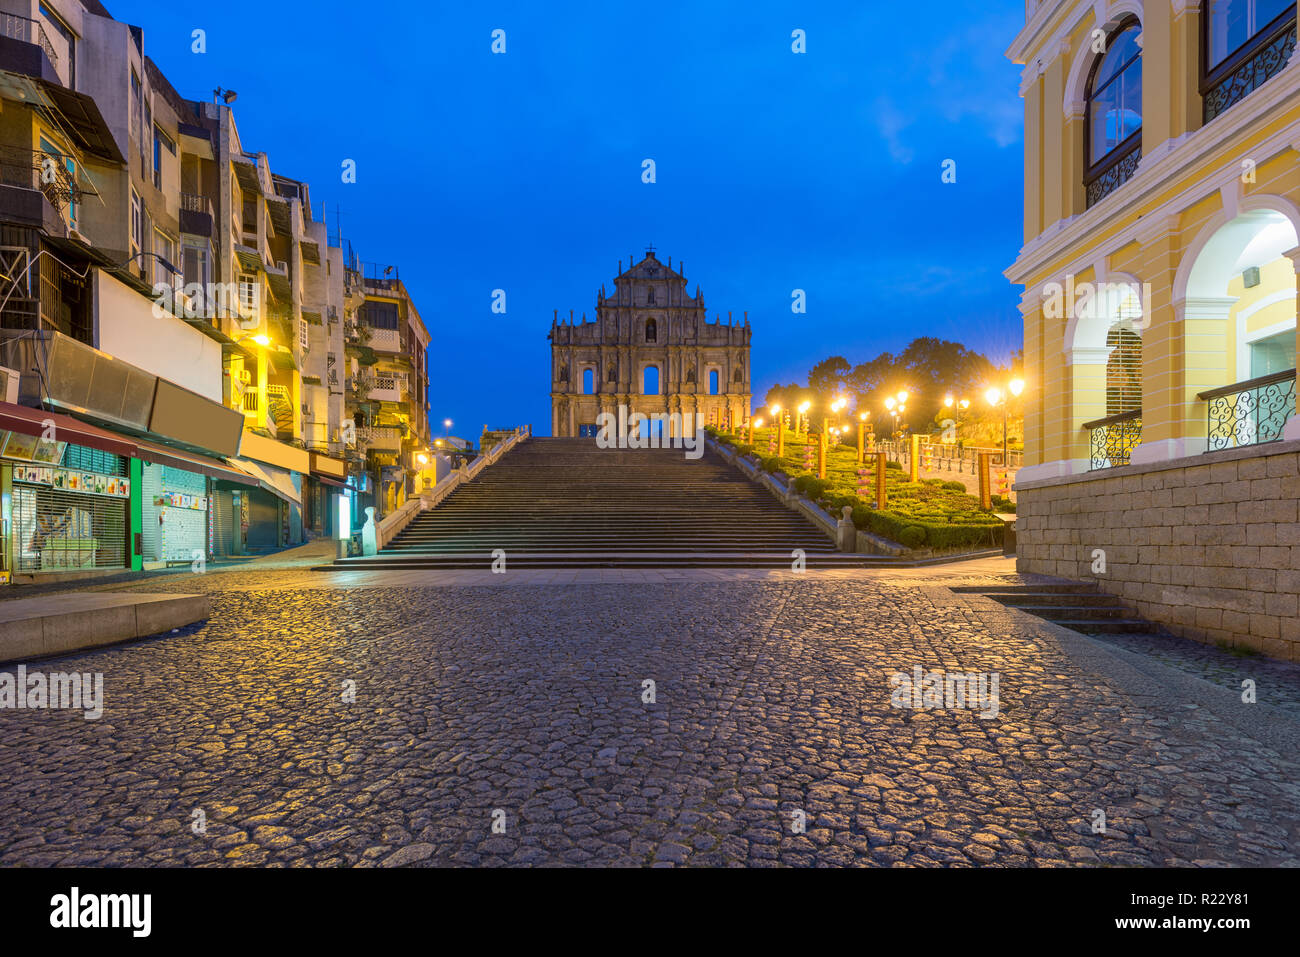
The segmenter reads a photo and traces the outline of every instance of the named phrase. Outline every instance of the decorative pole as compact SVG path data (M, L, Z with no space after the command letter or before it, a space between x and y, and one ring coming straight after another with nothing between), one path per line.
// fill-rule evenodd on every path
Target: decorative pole
M919 482L920 478L919 472L920 468L919 456L920 454L920 433L914 433L910 436L909 461L909 480L914 483Z
M875 454L876 462L875 466L876 510L885 510L887 502L886 479L886 453L882 451Z
M818 476L821 480L826 478L828 450L828 433L824 429L818 438Z

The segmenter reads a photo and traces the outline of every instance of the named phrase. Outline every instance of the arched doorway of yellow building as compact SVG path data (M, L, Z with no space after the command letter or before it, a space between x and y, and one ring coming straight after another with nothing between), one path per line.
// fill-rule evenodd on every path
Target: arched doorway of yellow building
M1174 283L1175 312L1183 324L1181 367L1184 371L1187 435L1202 439L1209 451L1263 443L1281 438L1295 411L1296 324L1297 304L1296 264L1300 257L1297 235L1300 212L1281 197L1251 198L1234 216L1225 211L1208 224L1188 250Z

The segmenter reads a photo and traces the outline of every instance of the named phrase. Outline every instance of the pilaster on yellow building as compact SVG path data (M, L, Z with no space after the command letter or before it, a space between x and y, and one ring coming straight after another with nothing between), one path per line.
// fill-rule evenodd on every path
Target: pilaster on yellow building
M1021 569L1097 580L1154 618L1191 637L1246 645L1294 659L1300 646L1295 595L1300 588L1296 501L1300 496L1300 417L1296 417L1295 363L1300 227L1300 72L1296 0L1029 1L1026 25L1007 52L1023 69L1021 90L1025 107L1025 245L1006 275L1025 290L1026 467L1019 473Z

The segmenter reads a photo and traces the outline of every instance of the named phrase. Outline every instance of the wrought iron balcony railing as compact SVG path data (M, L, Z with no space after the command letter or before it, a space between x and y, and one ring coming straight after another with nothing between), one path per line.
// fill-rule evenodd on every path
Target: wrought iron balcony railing
M58 56L41 23L26 17L8 13L0 13L0 35L24 42L40 45L53 66L57 69L58 63Z
M66 158L60 154L11 146L0 146L0 184L41 191L55 208L61 212L72 202L80 201L80 191L66 167Z
M1141 408L1085 423L1083 427L1090 431L1090 469L1095 470L1129 465L1132 450L1141 440L1142 433Z
M1198 398L1207 402L1207 452L1267 443L1281 439L1286 424L1296 410L1296 369L1256 378L1199 394Z
M1087 208L1091 208L1132 178L1136 173L1142 156L1141 143L1141 130L1131 136L1128 142L1119 147L1090 174L1085 184L1086 202Z
M1242 100L1266 81L1286 67L1297 45L1297 24L1296 11L1294 6L1257 42L1252 42L1205 77L1201 85L1203 104L1203 121L1208 123Z
M212 216L213 212L211 202L209 198L200 194L185 192L181 192L181 208L187 212L202 213Z

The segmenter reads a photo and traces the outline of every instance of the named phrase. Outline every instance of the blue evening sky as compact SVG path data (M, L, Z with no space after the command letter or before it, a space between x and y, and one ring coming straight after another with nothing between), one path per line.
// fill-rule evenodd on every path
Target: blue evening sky
M1021 0L937 1L918 7L880 2L595 2L509 3L277 1L274 5L197 8L137 0L104 0L114 17L143 27L146 50L185 98L209 98L217 85L238 91L235 114L246 149L267 151L273 171L310 182L317 216L323 202L365 261L397 264L431 333L431 417L455 419L453 432L476 440L480 429L531 422L539 434L549 433L549 328L554 308L594 316L596 291L651 242L662 260L684 261L690 289L702 286L710 314L750 313L755 401L775 382L803 381L810 366L833 353L861 362L923 334L955 339L1002 360L1021 344L1017 292L1002 275L1021 245L1023 153L1019 69L1003 58L1025 15ZM791 314L791 291L807 292L807 314ZM491 313L492 290L506 290L507 314ZM343 160L357 161L357 184L341 183ZM191 32L206 30L207 53L191 53ZM491 32L506 30L506 54L491 53ZM790 51L795 28L806 31L807 54ZM657 183L640 181L645 158L656 161ZM956 161L956 185L940 181L946 159Z

